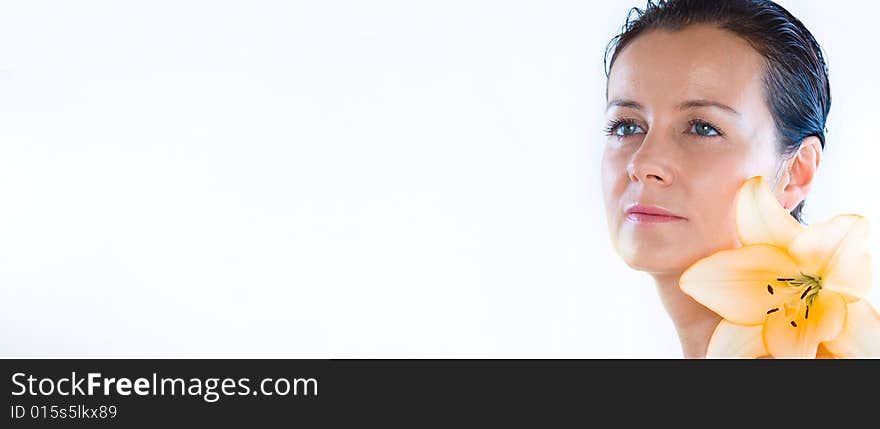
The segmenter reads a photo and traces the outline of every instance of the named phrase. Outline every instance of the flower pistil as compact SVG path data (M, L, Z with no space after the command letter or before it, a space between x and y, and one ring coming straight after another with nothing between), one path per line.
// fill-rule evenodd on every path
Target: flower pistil
M810 307L822 289L822 278L819 276L812 276L801 272L797 277L777 277L775 280L784 284L781 288L787 291L790 297L783 304L785 310L784 314L788 317L794 314L798 314L803 307L804 309L804 320L808 319ZM776 290L772 285L768 283L767 290L770 295L774 295ZM771 314L779 310L778 306L768 310L766 314ZM790 325L796 328L797 324L795 320L791 320Z

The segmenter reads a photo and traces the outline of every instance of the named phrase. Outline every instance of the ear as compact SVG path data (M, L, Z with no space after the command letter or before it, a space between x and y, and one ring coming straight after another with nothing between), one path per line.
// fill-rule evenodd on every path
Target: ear
M778 199L786 210L791 211L802 201L806 198L812 187L813 181L821 159L822 145L817 136L809 136L803 140L798 150L790 159L785 162L776 193Z

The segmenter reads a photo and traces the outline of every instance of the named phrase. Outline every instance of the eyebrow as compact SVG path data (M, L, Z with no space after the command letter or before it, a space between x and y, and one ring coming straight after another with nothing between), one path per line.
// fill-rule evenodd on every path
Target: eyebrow
M678 110L684 110L702 107L716 107L738 116L741 115L736 110L729 106L722 103L706 99L695 99L682 102L677 106ZM635 101L627 99L616 99L609 102L606 108L606 112L613 106L632 108L638 110L644 110L644 106Z

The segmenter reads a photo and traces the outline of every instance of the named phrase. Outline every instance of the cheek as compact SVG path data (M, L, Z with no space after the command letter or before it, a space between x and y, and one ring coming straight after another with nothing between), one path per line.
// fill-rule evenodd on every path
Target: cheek
M734 217L735 200L737 191L741 182L737 177L735 181L730 177L717 176L705 179L698 187L705 190L695 201L698 205L696 212L701 214L703 223L707 228L709 234L717 234L735 230Z
M738 243L735 221L735 206L737 194L742 184L750 177L757 175L766 175L768 172L764 161L748 154L730 154L732 156L708 158L704 159L700 166L695 168L690 176L689 185L691 192L692 212L699 216L698 228L699 232L698 237L706 246L704 253L709 253L725 248L737 247Z
M739 182L733 182L715 183L711 189L704 198L700 199L700 206L699 210L700 216L698 227L701 251L700 257L706 256L719 250L737 247L739 243L736 230L735 217L735 200Z
M625 186L627 177L626 172L626 160L619 152L607 147L603 153L601 164L601 177L603 197L606 211L609 217L609 221L613 214L619 209L618 205Z

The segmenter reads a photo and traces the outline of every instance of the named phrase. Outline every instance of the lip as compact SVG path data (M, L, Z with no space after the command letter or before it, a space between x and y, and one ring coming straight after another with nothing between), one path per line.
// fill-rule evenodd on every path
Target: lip
M627 220L637 223L664 223L685 220L685 218L661 207L648 205L632 204L626 210Z

